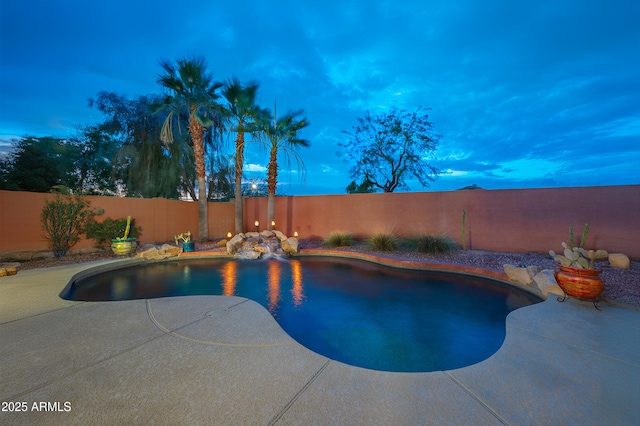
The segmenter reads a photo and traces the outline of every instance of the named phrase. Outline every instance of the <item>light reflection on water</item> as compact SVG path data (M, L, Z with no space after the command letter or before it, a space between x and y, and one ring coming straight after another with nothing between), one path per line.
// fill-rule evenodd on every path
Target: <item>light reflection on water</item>
M277 312L280 299L280 286L281 262L277 261L273 262L270 262L268 266L268 308L269 312L273 315Z
M504 341L506 315L512 310L540 301L524 292L512 290L493 281L458 275L410 271L382 267L367 262L332 258L302 258L287 261L275 260L240 261L219 259L204 261L177 261L153 264L109 272L83 279L64 297L73 300L119 300L192 295L219 295L244 297L263 304L291 337L310 349L332 359L367 368L390 371L432 371L459 368L479 362L494 354Z
M227 262L220 268L220 272L222 276L223 280L222 286L223 290L222 295L227 296L231 296L235 295L235 292L237 280L237 270L238 262Z
M293 286L292 284L293 305L297 307L303 303L304 299L302 267L300 261L296 260L291 261L292 278Z

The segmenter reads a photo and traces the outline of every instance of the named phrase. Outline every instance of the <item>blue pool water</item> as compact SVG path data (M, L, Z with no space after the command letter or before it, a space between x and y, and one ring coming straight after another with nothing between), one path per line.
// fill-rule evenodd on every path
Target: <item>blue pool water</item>
M504 341L506 316L512 310L539 302L538 298L526 292L486 279L462 275L404 270L380 266L362 261L331 258L303 258L283 261L274 259L247 261L222 259L165 262L117 270L85 278L67 287L61 296L66 299L93 301L140 299L189 295L234 295L251 299L266 307L287 333L304 346L329 358L352 365L378 370L402 372L422 372L455 369L480 362L495 353Z

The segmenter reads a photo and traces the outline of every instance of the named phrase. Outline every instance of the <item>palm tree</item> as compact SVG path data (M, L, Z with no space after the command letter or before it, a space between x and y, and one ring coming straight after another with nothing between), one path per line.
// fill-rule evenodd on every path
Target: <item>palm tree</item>
M303 163L296 150L297 147L309 147L309 141L299 138L299 132L310 124L305 117L298 118L303 112L302 110L288 113L278 119L276 109L274 104L274 116L262 121L262 131L266 137L269 151L268 176L267 177L268 195L267 216L268 229L272 229L272 224L275 219L275 196L277 184L278 168L277 156L279 151L283 151L288 164L292 156L302 170L304 167Z
M234 77L225 83L222 94L229 104L227 111L227 119L232 122L232 126L229 131L236 131L235 151L235 234L243 232L243 213L242 190L242 181L245 143L245 133L251 133L257 130L256 124L262 119L266 112L255 104L256 95L260 84L256 82L251 82L243 86L238 79Z
M180 131L180 113L186 113L188 118L188 131L192 141L195 162L198 197L198 240L208 240L208 221L206 187L205 154L205 133L208 127L219 131L219 120L211 120L219 117L222 106L216 102L219 96L216 92L223 84L214 81L206 69L206 61L202 58L177 60L177 67L171 62L163 60L159 63L165 72L158 77L158 82L170 93L164 98L164 103L154 109L168 111L161 133L161 139L167 147L174 141L174 121Z

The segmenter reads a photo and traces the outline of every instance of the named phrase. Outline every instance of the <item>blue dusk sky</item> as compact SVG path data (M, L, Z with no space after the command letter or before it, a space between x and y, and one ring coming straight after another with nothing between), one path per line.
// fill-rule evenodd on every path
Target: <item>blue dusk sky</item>
M103 3L84 0L35 1L0 0L0 151L8 151L11 139L27 135L67 137L75 134L77 128L104 120L100 112L88 107L87 100L106 90L131 98L163 92L157 82L160 60L203 56L216 79L223 81L232 77L261 82L258 104L272 109L277 99L278 111L303 109L311 124L302 134L312 145L300 152L306 167L306 181L299 180L299 170L280 174L280 192L287 195L342 194L351 180L348 164L338 154L339 144L368 109L374 115L395 108L414 110L419 106L427 108L436 133L443 135L432 164L444 172L428 189L409 179L411 191L454 190L474 183L486 189L640 184L640 3L636 0L442 0L224 1L111 0ZM266 152L248 147L247 176L265 177Z

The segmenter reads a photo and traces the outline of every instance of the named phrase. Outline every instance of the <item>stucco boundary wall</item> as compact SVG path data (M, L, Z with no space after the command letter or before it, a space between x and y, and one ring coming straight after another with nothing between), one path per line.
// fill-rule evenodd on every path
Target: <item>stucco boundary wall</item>
M383 193L316 196L276 197L276 228L291 236L296 230L301 238L324 238L334 231L344 231L363 236L378 232L387 232L407 236L423 233L434 234L444 233L460 244L462 239L462 214L466 211L465 221L467 248L501 251L546 253L549 249L561 250L561 242L569 240L569 227L573 228L577 242L586 223L590 224L586 248L602 248L612 252L623 253L634 259L640 259L640 185L500 190L463 190L444 192ZM249 198L244 201L245 230L254 230L254 221L259 220L262 230L267 219L267 198Z
M96 219L100 221L107 217L115 219L131 215L136 225L142 226L142 233L138 239L139 243L161 243L172 241L175 235L189 231L196 234L198 226L197 203L159 198L150 199L92 196L86 196L92 207L104 209L104 213ZM54 195L41 193L6 191L0 191L0 253L24 251L47 250L47 242L43 237L40 219L45 199L52 199ZM222 236L234 229L234 203L209 203L209 236ZM94 240L82 240L73 247L73 250L93 247Z
M276 228L291 236L296 230L301 238L324 238L334 231L346 231L362 237L377 232L389 232L399 235L432 234L445 233L461 245L462 211L466 211L466 232L467 248L503 251L544 253L550 249L559 250L561 242L568 240L568 228L572 226L578 239L586 222L590 228L586 248L604 248L611 252L622 252L634 259L640 259L640 185L503 190L464 190L444 192L425 192L276 197ZM92 206L104 209L103 217L119 218L131 215L143 229L138 241L142 243L159 243L171 241L174 235L188 231L197 233L197 203L173 200L87 196ZM40 216L44 201L51 194L7 191L0 191L0 254L16 251L47 250L47 244L41 235ZM209 239L219 239L234 229L234 202L209 203ZM254 220L260 221L260 230L267 228L267 198L244 198L244 230L255 230ZM81 240L73 249L88 248L93 245L93 240Z

